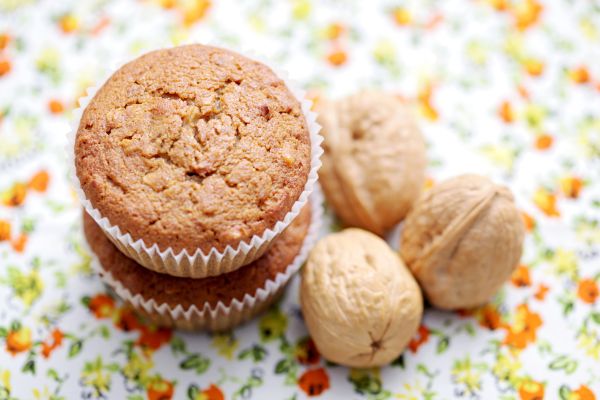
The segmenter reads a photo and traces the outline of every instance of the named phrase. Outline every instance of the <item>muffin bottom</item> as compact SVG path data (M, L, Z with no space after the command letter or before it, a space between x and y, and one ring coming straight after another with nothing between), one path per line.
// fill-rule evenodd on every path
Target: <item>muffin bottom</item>
M204 330L212 332L218 332L227 331L245 323L269 309L271 305L280 300L285 290L286 284L270 295L262 301L257 301L254 307L243 307L239 309L232 307L228 313L219 310L216 314L206 313L202 316L196 314L192 314L189 319L182 315L175 317L168 313L160 313L155 310L148 311L141 307L137 307L129 301L128 304L142 319L158 326L190 331Z

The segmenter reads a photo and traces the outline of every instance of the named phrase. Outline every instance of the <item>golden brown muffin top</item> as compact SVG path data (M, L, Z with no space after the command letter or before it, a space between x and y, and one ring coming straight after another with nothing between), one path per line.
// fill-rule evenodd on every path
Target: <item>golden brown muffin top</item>
M161 251L170 246L177 252L185 248L192 254L198 247L207 253L213 247L222 250L228 245L235 247L283 219L304 189L310 167L310 139L306 121L299 102L283 82L267 66L230 51L201 45L188 45L148 53L123 66L102 86L84 110L76 137L75 150L76 173L86 196L100 213L135 239L142 238L148 246L157 243Z
M263 288L268 280L275 280L278 273L283 273L299 252L310 225L311 215L310 205L307 205L278 238L273 243L267 252L259 259L230 273L199 279L184 278L158 273L145 268L123 254L113 245L93 219L84 210L83 215L83 228L88 243L106 272L110 272L114 279L118 281L134 295L140 294L144 299L153 299L159 304L166 303L173 308L180 304L187 310L192 304L200 308L207 302L214 308L220 301L227 305L235 298L241 301L245 294L254 295L258 288Z

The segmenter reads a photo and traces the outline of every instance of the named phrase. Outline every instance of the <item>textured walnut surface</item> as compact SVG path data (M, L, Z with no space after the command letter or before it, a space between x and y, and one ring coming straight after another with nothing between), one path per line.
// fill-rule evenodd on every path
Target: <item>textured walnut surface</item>
M521 257L524 234L524 226L509 189L495 184L486 178L469 174L450 179L439 184L427 192L415 205L405 222L401 239L401 255L419 282L430 302L437 307L447 309L475 307L486 302L508 278Z
M143 267L124 255L113 245L93 219L84 211L84 232L89 245L97 256L104 270L108 272L134 295L139 294L146 299L154 299L158 304L167 303L173 308L181 304L186 310L192 305L202 308L206 302L215 307L220 301L228 305L234 298L241 301L245 294L253 295L258 288L264 287L267 280L274 280L279 273L283 273L299 252L309 227L311 212L308 204L299 215L273 243L266 254L257 260L235 271L217 276L199 279L181 278L154 272Z
M318 106L319 120L325 140L324 145L325 153L322 158L323 165L319 173L322 186L329 202L346 225L359 227L381 235L404 218L421 192L425 177L426 160L424 139L408 109L394 95L375 91L364 91L336 101L323 100Z
M200 45L190 45L148 53L122 67L100 89L84 111L77 134L75 147L77 176L87 197L102 214L136 239L141 238L148 244L158 244L161 249L171 247L176 251L216 248L220 250L262 233L284 217L303 190L310 167L310 138L300 104L281 80L266 66L229 51Z
M328 236L320 241L311 252L302 273L301 296L302 309L308 329L320 352L327 359L347 366L366 367L386 364L396 358L403 350L417 330L422 316L423 304L421 293L417 283L396 253L380 238L363 230L352 228Z

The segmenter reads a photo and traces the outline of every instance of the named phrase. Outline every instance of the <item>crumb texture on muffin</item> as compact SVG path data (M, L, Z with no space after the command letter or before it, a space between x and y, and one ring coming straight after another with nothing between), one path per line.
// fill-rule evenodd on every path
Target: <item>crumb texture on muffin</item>
M110 272L114 279L118 281L134 295L140 294L144 299L153 299L159 304L166 303L173 308L180 304L185 310L194 304L201 309L207 301L213 308L220 302L228 305L234 298L241 301L245 294L254 295L257 289L264 287L268 280L274 280L279 273L283 273L294 260L301 248L309 228L311 217L310 207L308 204L286 229L273 243L265 255L253 262L232 272L212 277L197 279L183 278L159 273L146 269L124 255L113 245L93 219L83 210L83 226L86 239L105 271Z
M103 85L83 112L75 142L76 172L87 199L113 224L149 245L156 243L161 250L170 247L177 251L185 249L192 253L198 248L207 251L214 247L221 251L228 245L234 246L273 226L286 215L303 190L310 168L310 139L306 121L299 102L280 78L266 66L230 51L201 45L189 45L148 53L123 66Z

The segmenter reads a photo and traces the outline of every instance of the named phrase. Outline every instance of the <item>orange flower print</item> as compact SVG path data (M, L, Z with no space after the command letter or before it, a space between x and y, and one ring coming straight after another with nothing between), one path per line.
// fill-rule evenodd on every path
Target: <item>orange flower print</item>
M583 186L583 182L580 178L576 177L566 177L560 180L560 187L563 194L568 198L575 199L579 197L581 190Z
M298 342L296 346L295 351L296 358L300 364L306 365L310 365L315 364L319 362L320 356L315 344L311 338L306 338Z
M65 14L59 19L58 24L63 33L69 34L77 30L79 25L79 23L77 19L74 15L70 14Z
M0 59L0 77L2 77L9 73L11 70L11 64L9 60L4 59Z
M487 328L491 330L495 330L502 327L501 316L496 306L489 304L482 307L478 310L477 317L480 326Z
M346 30L345 26L339 23L332 23L327 26L327 27L325 31L325 37L329 40L336 40L340 38L344 33Z
M4 200L4 204L7 206L12 206L14 207L22 205L24 202L27 194L26 185L20 182L16 182L9 190L7 197Z
M535 193L533 199L534 204L545 214L550 217L556 217L560 216L560 213L556 207L556 195L553 193L542 187L540 187Z
M535 144L535 148L538 150L546 150L553 146L553 141L554 141L553 137L547 134L541 134L536 137Z
M535 292L534 297L538 300L543 301L545 298L549 289L549 287L548 286L544 284L540 284L538 287L537 291Z
M403 7L397 7L393 9L392 14L394 20L397 25L401 26L405 26L410 24L412 20L412 16L410 12L410 11Z
M5 220L0 220L0 242L3 241L9 240L11 236L11 225L9 221Z
M96 318L100 319L105 318L112 316L115 308L115 302L113 298L105 294L99 294L90 299L88 306Z
M584 302L590 304L594 304L600 294L597 282L592 279L583 279L578 283L577 293L578 297Z
M524 99L529 100L530 98L530 94L528 90L524 85L520 84L517 87L519 95Z
M412 338L408 346L410 350L414 353L418 352L419 347L428 341L430 333L428 328L424 325L420 325L416 337Z
M6 339L6 350L13 356L19 353L24 352L30 349L32 345L31 329L25 327L21 327L17 330L12 330L7 334Z
M14 251L18 253L23 253L28 240L28 236L25 234L20 234L11 240L11 246Z
M64 107L63 103L60 100L56 99L51 99L48 103L48 107L49 111L53 114L60 114L64 111Z
M9 34L7 33L0 33L0 51L4 50L8 45L11 39Z
M171 9L175 7L177 3L177 0L159 0L158 2L160 6L164 8L165 9Z
M503 101L500 106L498 113L499 116L505 123L509 124L515 121L515 113L510 102L508 101Z
M519 265L513 272L511 278L511 282L517 287L526 287L531 285L531 280L528 266L523 265Z
M541 76L544 70L544 64L540 60L534 59L527 59L524 63L525 69L530 76L536 77Z
M590 80L590 75L588 69L584 66L580 66L573 69L568 72L569 77L574 83L579 84L585 84L589 82Z
M300 377L298 381L299 387L309 396L317 396L322 394L322 393L330 388L329 378L327 373L324 368L314 369L305 371Z
M134 311L128 307L124 307L119 310L115 324L116 327L126 332L135 330L140 329L142 325Z
M530 380L520 383L519 390L519 398L522 400L544 400L544 387L541 383Z
M53 351L57 348L61 346L64 336L60 329L56 328L52 331L50 338L46 341L42 342L41 347L42 345L42 354L44 358L48 358Z
M161 378L151 380L147 387L147 396L148 400L167 400L172 399L174 392L174 387L173 383L168 381Z
M432 121L439 119L439 114L437 110L434 106L432 102L433 92L433 86L431 82L426 82L420 89L418 94L417 99L421 107L421 111L426 118Z
M344 50L340 49L333 49L327 56L327 60L331 65L335 67L339 67L343 65L347 62L348 56L346 52Z
M529 344L535 342L537 329L543 324L539 314L531 311L530 310L527 304L522 304L517 307L515 314L513 323L507 327L507 334L504 340L504 343L519 349L524 349Z
M202 391L201 394L202 395L201 399L206 400L225 400L225 397L223 393L219 387L213 384L211 384L208 388Z
M190 26L203 19L206 15L211 6L211 0L193 0L190 2L186 2L182 9L183 17L183 22L185 26Z
M526 212L522 211L521 213L524 225L527 232L532 232L536 225L536 223L532 216Z
M97 35L101 33L106 27L110 25L110 18L104 16L91 28L90 33L93 35Z
M142 326L140 330L141 332L140 336L136 342L136 344L147 349L156 350L160 348L163 344L167 343L171 340L172 334L172 330L167 328L156 328L152 327Z
M524 31L537 23L541 14L543 10L543 6L539 1L535 0L523 0L513 6L511 10L514 20L517 29Z
M27 185L28 188L38 192L45 192L47 189L49 181L49 175L47 171L43 170L35 174L30 180Z
M502 11L506 11L509 7L509 1L507 0L489 0L490 5L496 10L502 12Z
M582 385L577 389L572 391L571 394L571 398L574 400L596 400L596 397L594 393L587 386L583 385Z

